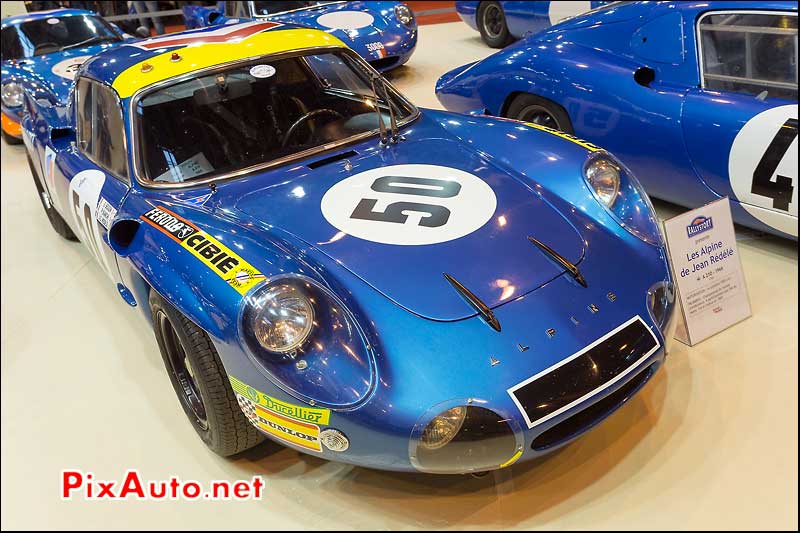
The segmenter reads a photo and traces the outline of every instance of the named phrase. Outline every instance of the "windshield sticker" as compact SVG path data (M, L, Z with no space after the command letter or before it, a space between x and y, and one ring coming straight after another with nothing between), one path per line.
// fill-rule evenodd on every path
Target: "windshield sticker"
M54 17L52 18L48 18L47 21L48 24L53 25L59 24L60 20L58 18L54 18Z
M408 165L395 165L372 169L339 181L326 192L321 201L321 212L328 222L341 232L369 241L394 245L425 245L446 242L471 234L486 224L496 211L497 201L494 191L487 183L477 176L459 169L435 165L412 164Z
M246 294L249 290L266 279L264 275L218 240L195 225L163 207L155 207L139 217L144 221L156 228L178 243L235 290L242 295Z
M325 28L344 30L354 30L364 28L370 26L374 22L374 18L370 13L355 11L337 11L322 15L316 19L317 23Z
M63 78L70 80L74 79L80 66L92 56L87 55L83 56L72 57L61 61L53 66L52 69L53 74L57 75Z
M276 73L276 69L270 65L255 65L249 70L250 75L256 78L268 78L272 76Z
M176 167L169 169L162 174L155 178L155 182L180 183L194 177L214 171L214 167L210 163L202 152L200 152L186 160Z

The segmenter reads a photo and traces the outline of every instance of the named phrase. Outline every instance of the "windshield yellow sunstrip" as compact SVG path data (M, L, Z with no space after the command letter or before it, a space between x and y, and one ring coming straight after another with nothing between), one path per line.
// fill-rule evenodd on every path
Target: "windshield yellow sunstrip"
M272 54L318 47L347 47L344 43L332 35L318 30L304 29L286 29L284 30L271 30L256 34L239 41L190 45L180 48L172 48L159 55L149 58L130 67L119 74L112 85L122 99L128 98L141 89L174 77L234 61L260 57ZM172 56L175 51L181 58L177 61L173 61ZM142 68L145 63L152 68Z

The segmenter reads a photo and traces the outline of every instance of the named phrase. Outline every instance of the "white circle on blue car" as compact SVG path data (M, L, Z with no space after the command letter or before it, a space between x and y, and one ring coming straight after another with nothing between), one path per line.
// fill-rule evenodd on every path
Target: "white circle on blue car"
M738 201L752 216L768 225L785 233L797 235L798 157L797 121L798 113L796 105L783 105L761 112L750 119L736 135L730 150L728 169L731 187Z
M321 26L332 29L349 30L359 29L370 26L374 21L374 17L369 13L357 11L338 11L324 14L317 18L316 21Z
M92 56L85 55L87 56L82 56L70 57L55 64L51 69L53 73L59 76L70 80L74 79L80 66Z
M326 192L321 201L321 210L326 220L341 232L369 241L394 245L426 245L446 242L463 237L479 229L491 219L497 207L497 199L491 187L479 177L458 169L436 165L411 164L380 167L356 174L337 183Z

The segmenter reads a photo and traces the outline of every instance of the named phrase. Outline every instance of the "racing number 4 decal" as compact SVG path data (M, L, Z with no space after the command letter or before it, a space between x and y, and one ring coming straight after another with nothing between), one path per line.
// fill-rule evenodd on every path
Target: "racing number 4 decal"
M768 146L753 173L751 193L773 199L773 208L788 211L794 189L792 177L777 174L774 182L771 178L776 172L780 163L791 145L798 134L798 119L792 118L786 120Z

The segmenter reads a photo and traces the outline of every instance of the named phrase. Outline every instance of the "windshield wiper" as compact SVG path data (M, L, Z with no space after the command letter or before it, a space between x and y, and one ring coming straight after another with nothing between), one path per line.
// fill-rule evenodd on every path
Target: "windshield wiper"
M100 42L108 40L116 40L116 37L108 36L93 36L83 41L69 45L64 46L60 48L60 52L67 49L75 48L93 43L93 41Z
M372 80L372 88L375 101L375 106L378 117L381 140L381 144L397 143L399 139L399 130L394 109L385 83L382 77L378 75L373 75ZM388 136L381 109L379 103L379 96L385 100L390 119L391 136Z

